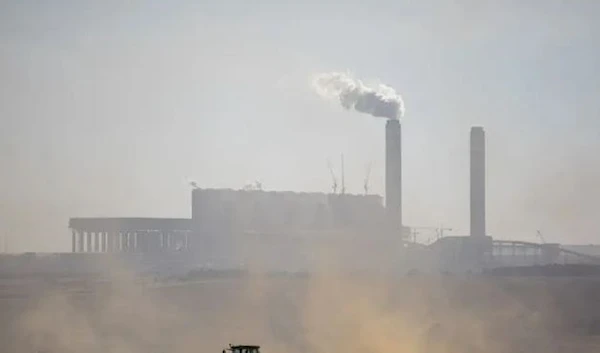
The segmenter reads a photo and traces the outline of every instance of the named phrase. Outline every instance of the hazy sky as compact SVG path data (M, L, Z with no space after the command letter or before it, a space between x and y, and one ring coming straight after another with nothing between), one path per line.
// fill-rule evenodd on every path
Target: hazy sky
M307 1L252 4L248 1L218 1L202 4L192 1L0 1L0 233L9 235L10 250L55 251L71 249L67 223L70 216L131 216L190 217L190 191L185 180L190 177L203 186L240 188L249 181L260 180L266 189L328 191L331 183L326 161L330 158L339 172L339 153L345 154L347 189L361 193L366 165L372 161L371 190L383 194L384 120L349 112L318 97L309 87L310 74L348 70L367 80L380 80L396 88L404 97L407 111L403 120L404 218L409 225L454 227L456 234L468 234L468 138L471 125L484 125L487 134L488 233L496 237L535 240L535 229L542 229L547 240L574 243L600 242L599 222L600 138L600 44L600 4L596 1L435 1L337 2Z

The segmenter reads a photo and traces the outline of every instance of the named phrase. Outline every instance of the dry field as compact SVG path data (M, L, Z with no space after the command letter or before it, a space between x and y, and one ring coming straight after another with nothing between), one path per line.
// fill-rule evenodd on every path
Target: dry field
M38 278L4 279L0 282L1 352L162 353L220 352L229 343L261 344L264 352L316 353L361 352L367 353L468 352L600 352L600 314L600 281L585 279L518 279L471 277L407 277L387 278L323 275L307 278L254 276L236 279L218 278L166 286L146 285L123 274L106 282L82 278Z

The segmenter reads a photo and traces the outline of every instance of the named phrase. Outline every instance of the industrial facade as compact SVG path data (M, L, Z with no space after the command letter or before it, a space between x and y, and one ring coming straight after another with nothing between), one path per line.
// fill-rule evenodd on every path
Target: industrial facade
M329 254L343 252L350 255L351 250L341 251L342 247L359 249L358 243L361 239L378 238L377 230L384 229L386 217L382 197L375 195L338 194L219 189L195 189L192 193L192 221L194 232L192 247L199 257L210 263L226 266L237 266L244 263L261 261L266 266L279 266L289 268L304 268L309 264L316 251L324 251L328 249Z
M377 195L330 194L320 193L285 192L254 190L206 189L195 189L192 193L192 220L194 228L200 235L215 232L221 233L247 231L269 232L294 231L318 231L347 228L364 228L379 225L383 222L384 213L383 200Z

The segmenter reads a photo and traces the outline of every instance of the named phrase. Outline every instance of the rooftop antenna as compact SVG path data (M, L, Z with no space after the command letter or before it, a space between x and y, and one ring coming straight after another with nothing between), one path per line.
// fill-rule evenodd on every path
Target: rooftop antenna
M364 188L365 195L368 195L369 187L369 182L372 164L372 162L369 162L366 169L365 177L363 186Z
M200 187L197 182L196 180L190 178L186 178L185 182L186 182L187 185L193 189L199 189Z
M330 161L328 160L327 162L329 171L332 178L332 193L335 194L337 193L337 179L332 165Z
M345 155L341 154L341 180L342 184L341 189L341 194L345 194L345 183L344 166L344 156Z
M446 231L450 231L450 232L454 229L450 228L447 228L442 225L438 228L437 232L437 236L439 240L440 239L444 237L444 232Z

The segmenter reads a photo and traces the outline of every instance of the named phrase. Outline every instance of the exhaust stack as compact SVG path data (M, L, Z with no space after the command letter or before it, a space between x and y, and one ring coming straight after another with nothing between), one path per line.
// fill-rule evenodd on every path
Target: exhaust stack
M388 119L386 125L386 151L385 182L385 201L388 221L392 231L398 231L402 232L403 228L402 213L402 171L401 148L401 125L399 120L395 119Z
M483 127L472 127L470 134L470 236L481 237L486 236L485 213L485 137L485 133Z

